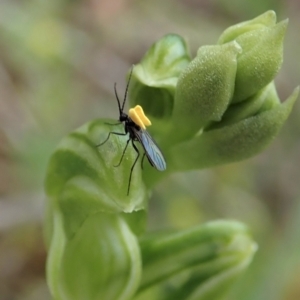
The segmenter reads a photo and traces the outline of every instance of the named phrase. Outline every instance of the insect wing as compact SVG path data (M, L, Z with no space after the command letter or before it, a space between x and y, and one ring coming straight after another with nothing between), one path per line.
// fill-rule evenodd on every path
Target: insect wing
M147 131L142 129L138 130L134 129L135 136L142 145L145 151L146 155L150 162L153 167L160 171L164 171L166 168L166 163L162 153L158 146L150 135Z

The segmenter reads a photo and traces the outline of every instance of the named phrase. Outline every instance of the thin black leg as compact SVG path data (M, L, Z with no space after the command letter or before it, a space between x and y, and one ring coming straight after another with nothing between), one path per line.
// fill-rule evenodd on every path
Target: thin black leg
M101 143L96 145L96 147L97 147L101 146L107 142L111 134L122 136L128 135L126 134L128 133L123 133L113 132L109 132L108 136L105 140L105 141Z
M129 140L130 142L131 138L129 138L126 143L126 145L123 151L120 161L117 165L114 165L114 167L116 167L120 166L121 162L122 162L124 155L128 146Z
M119 123L112 123L114 124L110 123L105 123L103 124L114 126L115 125L119 125L123 123L121 122L117 122Z
M136 163L140 155L140 153L138 149L134 143L132 139L131 142L132 140L132 145L134 149L137 153L138 154L131 168L130 173L128 186L127 197L129 194L130 187L131 181L132 173Z

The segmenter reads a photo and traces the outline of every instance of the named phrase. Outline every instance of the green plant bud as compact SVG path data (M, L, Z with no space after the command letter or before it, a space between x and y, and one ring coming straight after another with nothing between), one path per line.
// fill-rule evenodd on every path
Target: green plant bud
M134 67L132 78L130 85L130 100L132 106L139 104L143 107L145 111L150 117L160 119L170 116L173 106L173 98L179 74L187 65L190 61L190 57L186 43L180 35L170 34L165 36L154 44L147 52L139 64Z
M189 138L199 131L203 126L212 121L219 121L227 108L233 95L237 64L237 56L241 49L239 45L235 41L222 45L204 46L199 49L196 57L180 75L177 86L175 96L175 101L172 119L172 133L169 138L177 142L181 140Z
M278 105L280 101L277 95L275 86L273 81L266 87L261 90L253 96L243 102L230 105L224 114L221 121L212 124L205 128L205 131L223 127L237 122L252 116L256 115L257 113L267 109L266 108L267 106L271 110L270 104L272 103ZM270 103L267 105L264 103Z
M263 102L262 106L260 107L259 112L263 112L264 111L269 110L280 104L281 102L278 96L275 85L274 81L273 81L264 89L267 93L266 92L266 97Z
M173 34L167 35L153 45L133 71L129 88L131 106L141 105L153 124L150 128L163 152L168 166L166 172L159 172L145 160L145 167L142 173L141 160L144 150L139 142L135 143L141 153L139 161L128 135L124 135L124 125L115 120L98 120L90 122L65 137L52 155L48 166L45 187L48 201L45 229L46 241L49 251L47 259L47 281L54 300L130 300L143 295L144 291L151 288L163 291L165 282L172 286L163 299L207 300L223 298L226 290L251 261L257 247L245 226L234 221L217 221L175 233L144 235L147 207L148 189L152 188L157 181L173 172L205 168L246 159L260 152L276 135L287 118L299 93L298 87L283 104L279 100L273 80L282 63L282 47L287 21L276 24L276 15L272 10L254 19L231 27L221 35L218 45L199 47L196 58L191 61L185 41L180 36ZM144 142L148 151L156 150ZM146 124L151 124L144 118Z
M251 238L247 228L243 224L232 221L215 221L187 230L159 237L146 239L141 241L141 248L143 260L143 272L140 290L141 291L154 285L158 282L166 281L177 275L179 276L173 291L171 289L166 299L184 299L188 300L197 299L219 299L215 297L220 294L224 296L224 291L229 287L232 282L248 265L251 261L257 247Z
M127 192L129 181L130 170L136 158L136 151L129 145L122 161L118 167L113 167L119 163L128 138L127 136L111 135L108 141L103 146L96 147L107 138L110 131L125 133L123 125L107 125L99 120L87 124L72 133L64 138L52 156L49 163L46 180L46 191L48 196L51 201L57 201L60 209L63 213L66 233L68 237L72 236L88 215L100 211L109 213L128 212L139 210L144 208L144 202L146 198L146 189L142 180L140 163L137 163L133 171L130 186L130 192L127 197ZM115 123L116 121L109 120L110 123Z
M61 234L64 230L57 224L53 239L53 243L50 249L47 273L48 281L54 298L58 300L80 300L84 299L95 300L109 300L114 299L122 300L131 299L139 285L141 273L141 260L139 246L135 236L131 231L125 221L117 214L108 214L99 212L89 216L75 234L72 239L63 241Z
M272 81L277 74L281 66L283 59L283 41L288 22L289 21L285 20L272 27L267 27L244 33L235 39L243 49L241 54L238 58L238 63L235 89L232 102L234 103L243 101L256 93Z
M226 163L234 162L248 158L257 154L270 143L277 134L290 113L294 103L298 96L299 88L296 88L292 95L282 104L273 106L270 110L262 110L262 112L233 124L213 130L206 131L190 140L174 146L170 151L168 159L170 165L176 170L186 170L206 168ZM278 100L270 99L268 103L273 103ZM274 98L274 91L269 96Z
M276 14L275 12L270 10L259 16L251 20L239 23L228 28L223 32L218 41L219 44L223 44L232 41L244 33L247 32L262 28L269 27L270 27L276 24Z

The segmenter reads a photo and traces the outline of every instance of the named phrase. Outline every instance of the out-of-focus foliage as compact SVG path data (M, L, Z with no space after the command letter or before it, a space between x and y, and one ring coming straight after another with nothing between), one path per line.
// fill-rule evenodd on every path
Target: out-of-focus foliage
M300 73L299 46L300 42L299 2L290 0L236 1L171 1L79 0L75 1L15 0L2 0L0 12L0 217L0 299L50 299L44 276L45 252L41 228L44 198L42 191L46 162L60 139L68 132L89 120L99 117L116 117L116 105L113 93L113 83L118 81L118 89L122 90L125 84L124 75L131 64L139 61L151 44L167 33L175 32L189 39L193 56L199 44L214 44L223 29L234 23L252 18L269 9L275 9L279 20L289 17L290 21L286 37L283 67L276 80L280 98L284 100L299 83ZM300 149L300 106L297 102L292 114L277 139L267 151L255 158L241 163L227 165L206 171L175 175L163 181L156 190L150 203L150 216L148 227L152 230L163 228L183 229L202 222L219 218L232 218L244 222L252 229L260 249L255 257L253 265L233 291L229 299L254 300L296 300L300 298L299 279L300 267L299 250L300 246L299 229L300 211L299 207ZM144 295L145 299L154 299L152 295Z

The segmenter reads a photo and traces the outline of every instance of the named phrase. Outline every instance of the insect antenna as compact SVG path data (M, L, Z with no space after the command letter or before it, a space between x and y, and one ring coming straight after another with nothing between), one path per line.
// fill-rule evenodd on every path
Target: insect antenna
M133 65L130 72L129 77L126 88L123 102L121 110L121 112L123 112L125 104L127 98L128 90L131 78L133 71L134 65Z
M114 90L115 94L118 104L119 112L121 116L123 109L123 107L121 110L121 106L120 101L118 96L116 87L117 83L115 81L114 86Z

